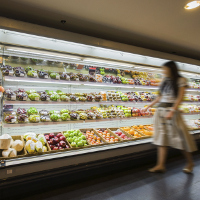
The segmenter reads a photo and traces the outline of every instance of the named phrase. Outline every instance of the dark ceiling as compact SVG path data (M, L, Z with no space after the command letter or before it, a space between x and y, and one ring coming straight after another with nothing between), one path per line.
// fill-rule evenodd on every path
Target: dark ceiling
M83 34L132 45L175 54L200 60L200 44L199 40L200 32L200 7L193 10L185 10L183 6L190 1L184 0L167 0L163 1L159 0L55 0L0 0L0 15L6 17L32 23ZM65 24L60 23L61 20L66 20Z

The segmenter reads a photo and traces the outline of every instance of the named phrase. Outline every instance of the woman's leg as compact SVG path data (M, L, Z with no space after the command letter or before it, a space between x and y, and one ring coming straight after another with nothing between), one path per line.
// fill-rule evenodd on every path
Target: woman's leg
M152 172L156 170L165 170L165 166L167 154L167 147L163 146L159 146L157 152L158 153L157 156L157 165L153 168L148 171Z
M184 168L187 169L192 170L194 166L193 157L192 159L192 154L188 152L184 151L183 152L183 153L186 159L187 163L186 167Z

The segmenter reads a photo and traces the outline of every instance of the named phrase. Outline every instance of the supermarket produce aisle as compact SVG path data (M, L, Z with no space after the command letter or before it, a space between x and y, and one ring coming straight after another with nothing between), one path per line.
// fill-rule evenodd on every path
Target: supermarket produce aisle
M66 200L136 200L180 200L199 200L200 180L200 175L199 171L200 163L199 157L197 154L195 157L195 162L196 164L193 175L189 175L182 173L181 169L182 169L184 161L182 157L174 158L170 159L167 166L168 171L164 174L151 174L147 172L148 167L151 167L152 165L145 166L137 168L131 168L124 170L118 171L99 177L94 177L88 180L86 179L82 182L77 182L74 184L66 185L68 184L63 185L58 188L53 188L54 183L52 179L52 187L47 190L40 193L34 193L23 200L43 199L48 200L68 199Z

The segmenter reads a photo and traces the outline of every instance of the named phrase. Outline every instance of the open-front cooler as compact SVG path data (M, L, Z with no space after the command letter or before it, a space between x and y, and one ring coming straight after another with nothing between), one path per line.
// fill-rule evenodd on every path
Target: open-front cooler
M155 147L151 145L153 131L152 122L156 108L151 109L144 113L141 108L151 103L156 98L158 87L162 78L161 65L167 60L109 49L75 43L16 32L0 30L1 40L1 82L5 90L1 97L2 112L1 133L1 140L11 140L9 144L10 150L1 149L0 153L1 167L0 179L5 179L45 171L91 163L114 159L129 155L153 150ZM195 74L199 70L197 66L178 62L182 75L188 79L189 87L180 108L188 125L190 132L198 139L200 104L200 93L199 75ZM13 142L19 139L21 142ZM17 153L16 146L19 148Z

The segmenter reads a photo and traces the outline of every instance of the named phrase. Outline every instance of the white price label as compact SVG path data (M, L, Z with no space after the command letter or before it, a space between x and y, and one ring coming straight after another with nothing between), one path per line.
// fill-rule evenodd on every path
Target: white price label
M25 118L25 122L28 122L28 118Z
M37 73L33 73L33 77L37 77Z
M50 99L50 97L47 97L46 100L49 101Z
M48 75L45 75L44 78L47 79L48 79Z
M26 101L27 99L27 97L23 97L23 101Z
M40 117L36 117L36 121L40 121Z
M15 123L16 121L16 119L11 119L11 123Z
M60 79L60 76L58 75L56 75L56 79Z
M14 72L13 71L9 71L9 76L13 76Z
M24 74L22 73L20 73L20 77L24 77Z
M16 112L13 112L10 114L15 115L16 115Z
M35 100L38 101L39 99L39 97L35 97Z
M79 81L79 78L76 78L76 81Z
M14 100L12 101L16 100L16 95L12 95L11 98L11 100Z
M47 115L47 112L44 112L41 114L46 115Z
M95 118L97 117L93 116L93 120L97 119Z

